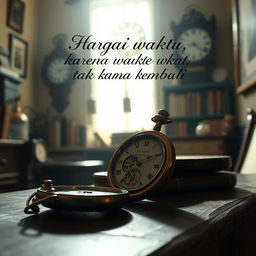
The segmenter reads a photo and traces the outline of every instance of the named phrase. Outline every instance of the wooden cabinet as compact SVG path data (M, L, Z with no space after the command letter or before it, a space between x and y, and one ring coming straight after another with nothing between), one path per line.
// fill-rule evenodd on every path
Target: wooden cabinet
M27 188L29 185L31 177L30 178L28 173L30 161L32 154L27 142L20 140L0 140L0 192ZM2 116L2 112L4 104L9 104L13 106L15 102L15 98L19 95L19 86L23 81L20 77L12 71L4 72L0 69L0 126L2 127L3 118Z
M21 140L0 140L0 192L28 188L32 179L30 169L32 161L32 152L28 142Z

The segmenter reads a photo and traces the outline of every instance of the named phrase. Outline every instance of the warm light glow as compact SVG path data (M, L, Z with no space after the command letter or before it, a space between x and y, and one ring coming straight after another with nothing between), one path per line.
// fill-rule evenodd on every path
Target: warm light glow
M151 129L152 125L150 118L155 114L154 91L154 80L136 80L132 79L128 80L101 80L95 79L92 81L93 95L97 102L97 114L95 118L94 123L96 130L110 134L114 132L131 131L138 131L144 129ZM133 40L138 41L137 34L138 30L142 29L140 34L143 38L143 32L146 41L153 41L152 24L152 13L151 0L127 1L111 1L105 0L103 1L92 1L91 6L91 33L93 36L93 40L98 40L103 42L110 41L117 41L120 37L119 41L123 41L121 35L126 37L125 33L122 29L122 24L127 23L131 24L131 29L128 28L130 40L129 43L134 44ZM136 74L142 66L134 65L125 66L123 65L109 65L105 66L94 66L94 73L99 74L105 67L107 72L119 72L125 73L129 72ZM123 97L129 97L131 101L131 113L123 113ZM109 51L105 57L111 60L115 58L123 57L115 51ZM152 51L143 51L133 54L137 54L130 57L135 58L142 53L153 59ZM143 72L153 72L153 65L143 66ZM92 51L92 57L98 57L100 52ZM119 28L120 34L119 38L117 32Z

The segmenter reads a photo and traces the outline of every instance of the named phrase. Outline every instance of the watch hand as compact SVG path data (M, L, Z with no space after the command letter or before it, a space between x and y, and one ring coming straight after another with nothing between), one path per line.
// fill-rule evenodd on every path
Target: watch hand
M190 43L189 45L194 47L201 51L204 51L204 48L199 47L197 43L193 42L194 43Z
M152 160L161 155L161 153L157 153L159 154L156 154L148 156L145 158L139 161L140 164L142 164L148 161Z

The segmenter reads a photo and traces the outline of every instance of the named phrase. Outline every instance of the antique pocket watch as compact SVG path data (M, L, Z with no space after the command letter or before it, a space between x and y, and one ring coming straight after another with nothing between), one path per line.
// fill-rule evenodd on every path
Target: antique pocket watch
M39 209L38 205L41 204L46 207L57 210L78 211L97 211L104 210L115 207L118 207L129 199L128 191L115 188L92 186L53 186L52 180L45 180L40 188L35 192L27 199L26 206L24 212L28 214L39 213L40 209Z
M169 138L160 132L162 125L172 122L167 111L161 110L152 120L155 124L153 131L149 131L138 133L128 139L120 145L113 155L110 161L108 171L108 180L112 187L84 186L53 186L52 181L44 181L43 185L34 193L28 198L25 209L25 213L39 213L38 203L50 208L60 210L87 211L95 211L108 209L112 207L119 207L126 202L130 200L138 200L147 197L150 193L162 188L160 186L170 178L174 169L176 156L174 147Z
M153 191L159 189L162 184L170 177L174 169L175 163L175 150L173 145L169 138L160 132L162 124L170 123L169 115L167 111L161 110L158 115L152 118L152 121L156 123L153 131L149 131L138 133L126 140L115 152L110 161L108 172L108 178L109 184L113 187L115 187L129 191L129 196L132 198L140 198L144 197Z

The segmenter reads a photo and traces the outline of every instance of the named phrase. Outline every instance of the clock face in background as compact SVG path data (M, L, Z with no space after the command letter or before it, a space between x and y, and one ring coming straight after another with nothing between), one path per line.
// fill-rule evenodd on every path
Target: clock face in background
M52 98L52 105L58 113L63 113L63 112L69 104L69 96L72 91L71 90L72 85L75 83L75 79L73 79L73 74L76 70L78 68L68 63L65 66L65 62L67 58L71 53L71 52L67 50L66 44L68 39L67 35L63 34L58 34L53 37L52 41L55 47L50 53L49 55L45 56L44 60L42 64L41 74L43 83L49 88L49 92ZM73 53L72 58L75 58L75 55Z
M36 160L42 163L43 161L44 163L47 159L47 150L43 142L37 141L35 141L35 147L34 152Z
M133 46L135 42L143 42L146 40L146 36L144 31L142 27L138 24L134 22L124 22L122 23L116 27L113 33L113 41L122 42L126 42L128 37L129 38L128 42L129 46L127 49L123 50L118 50L116 51L120 56L125 57L129 57L137 55L141 50L139 49L135 49L135 50L131 47Z
M148 135L142 135L144 136L139 136L132 139L123 144L119 151L115 156L112 162L111 171L113 181L114 179L115 186L130 191L135 191L143 188L151 183L161 171L166 158L166 154L165 147L162 141L155 137Z
M210 52L212 48L212 41L210 36L205 30L198 28L191 28L186 30L180 35L180 36L178 40L180 42L186 47L186 50L180 53L183 57L187 56L188 57L188 61L194 62L199 61L205 58Z
M70 79L71 73L71 67L70 69L69 65L64 65L65 59L63 58L54 58L49 64L47 70L47 75L49 80L54 84L58 85L63 84Z

